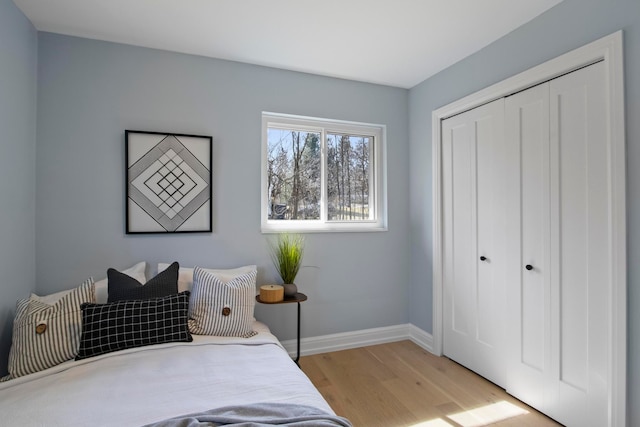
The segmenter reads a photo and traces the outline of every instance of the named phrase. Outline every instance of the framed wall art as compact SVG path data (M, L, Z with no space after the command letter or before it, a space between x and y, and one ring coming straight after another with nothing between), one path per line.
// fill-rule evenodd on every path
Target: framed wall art
M159 233L212 232L212 136L205 136L125 130L126 192L126 234Z

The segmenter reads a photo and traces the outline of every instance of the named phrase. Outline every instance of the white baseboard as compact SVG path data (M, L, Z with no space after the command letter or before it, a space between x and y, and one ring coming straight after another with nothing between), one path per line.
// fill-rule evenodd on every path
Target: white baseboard
M411 340L416 344L431 353L434 353L433 340L433 336L425 331L412 324L408 324L409 334Z
M433 343L433 336L412 324L402 324L393 326L376 328L314 337L304 338L301 339L301 356L303 356L362 347L404 340L410 340L426 350L432 353ZM291 356L295 357L297 349L297 341L293 339L280 342Z

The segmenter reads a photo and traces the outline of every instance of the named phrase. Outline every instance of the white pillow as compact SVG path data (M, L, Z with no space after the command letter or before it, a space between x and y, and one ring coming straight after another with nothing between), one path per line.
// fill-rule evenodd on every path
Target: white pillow
M31 300L38 301L48 305L53 305L59 300L65 296L73 290L65 290L44 296L39 296L33 293L29 296Z
M226 283L238 277L251 272L257 271L256 265L249 265L232 269L215 269L201 268L204 270L215 275L222 283ZM178 292L191 291L193 287L193 280L194 268L189 268L179 267L178 284ZM171 264L167 263L158 263L158 273L166 269Z
M139 282L144 284L147 280L145 274L146 266L146 262L140 262L121 272L135 279ZM108 295L108 279L105 278L95 283L95 302L99 304L107 303ZM48 295L42 296L31 294L30 299L41 302L50 305L52 305L73 290L65 290ZM167 268L170 264L166 264Z

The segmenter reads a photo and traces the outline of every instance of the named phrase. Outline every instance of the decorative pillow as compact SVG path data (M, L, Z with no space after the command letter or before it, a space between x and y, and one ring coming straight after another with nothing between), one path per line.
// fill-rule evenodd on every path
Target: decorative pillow
M75 357L78 350L82 328L81 303L93 303L95 299L93 278L90 278L77 288L67 293L54 304L50 305L32 298L18 301L13 330L13 339L9 357L8 369L10 376L14 378L33 373L49 368Z
M171 342L191 342L192 338L189 332L187 323L189 302L189 291L160 298L153 298L145 300L126 300L103 304L82 304L82 333L78 353L75 360L79 360L111 352L131 348Z
M216 275L221 281L225 283L237 277L257 270L256 265L250 265L232 269L214 269L204 268L202 269ZM178 286L178 291L181 292L187 290L191 291L193 286L193 278L194 268L189 268L179 267ZM169 264L165 263L158 263L158 273L168 268Z
M195 267L194 272L193 290L191 296L189 311L189 329L193 334L206 335L248 337L257 334L253 330L254 312L256 288L256 269L250 272L232 279L224 283L218 276L199 267Z
M177 284L178 276L179 264L176 261L165 270L160 273L143 285L135 279L114 269L108 269L107 273L108 279L108 302L112 302L124 300L136 300L162 297L178 293L178 288Z
M127 269L120 271L123 273L135 279L140 283L146 283L147 279L145 274L146 266L146 262L140 262ZM96 282L95 281L96 303L104 303L108 302L108 280L109 279L105 278Z
M134 278L141 283L146 282L145 269L146 271L146 262L140 262L125 270L122 270L123 273ZM103 279L95 282L95 303L106 303L108 298L108 282L107 277ZM44 296L38 296L34 294L30 294L32 299L51 305L55 304L58 300L73 290L64 290L56 293ZM170 265L167 263L165 269Z
M32 300L41 302L45 304L52 305L56 304L59 300L69 293L73 292L73 289L67 289L55 293L42 296L37 295L31 292L30 299Z

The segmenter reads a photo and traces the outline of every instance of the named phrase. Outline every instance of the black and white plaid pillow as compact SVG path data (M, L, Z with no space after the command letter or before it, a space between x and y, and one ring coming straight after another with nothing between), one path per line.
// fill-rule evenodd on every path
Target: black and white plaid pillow
M188 329L188 312L190 291L159 298L155 298L144 300L130 300L104 304L82 304L82 332L79 350L75 360L83 359L107 353L124 349L171 342L191 342L192 338Z

